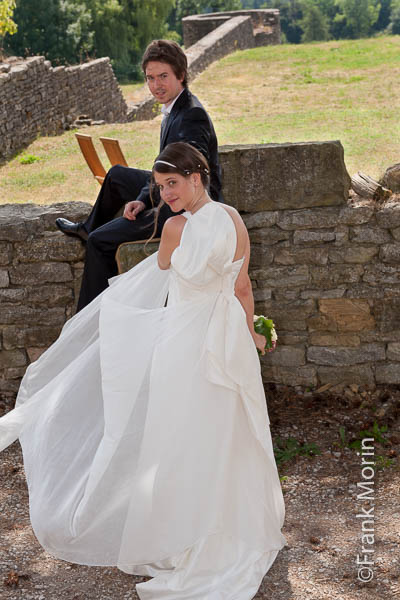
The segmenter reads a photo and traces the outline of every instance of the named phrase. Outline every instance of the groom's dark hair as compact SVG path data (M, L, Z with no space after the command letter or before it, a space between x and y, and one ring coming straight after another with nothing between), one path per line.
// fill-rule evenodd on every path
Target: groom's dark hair
M175 41L162 39L160 40L154 40L147 46L142 59L142 69L145 75L147 64L151 61L155 61L169 64L172 68L176 77L179 79L183 77L182 85L186 88L188 84L187 58L180 46Z

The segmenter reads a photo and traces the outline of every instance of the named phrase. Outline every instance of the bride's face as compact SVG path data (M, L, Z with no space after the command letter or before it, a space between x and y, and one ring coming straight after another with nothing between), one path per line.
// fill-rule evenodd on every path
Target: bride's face
M189 209L201 189L201 178L197 172L185 177L177 173L162 173L154 172L155 182L160 192L161 199L169 206L173 212Z

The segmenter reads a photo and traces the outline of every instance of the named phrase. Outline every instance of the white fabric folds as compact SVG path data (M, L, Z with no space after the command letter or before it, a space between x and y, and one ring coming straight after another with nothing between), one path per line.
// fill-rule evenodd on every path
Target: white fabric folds
M0 420L0 450L20 438L29 490L31 523L39 542L49 553L64 560L87 565L115 565L127 573L152 575L153 579L135 586L141 600L251 600L285 541L281 531L284 519L284 502L273 453L268 416L257 351L247 327L245 313L234 293L234 284L244 259L232 263L236 246L236 231L231 217L219 203L209 202L195 213L185 212L186 222L179 247L173 253L169 271L160 271L155 253L128 272L110 280L110 287L65 325L58 340L25 372L15 407Z

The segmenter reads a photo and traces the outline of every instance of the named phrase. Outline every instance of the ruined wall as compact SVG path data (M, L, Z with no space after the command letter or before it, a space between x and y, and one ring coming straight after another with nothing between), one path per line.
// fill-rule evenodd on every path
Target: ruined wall
M373 202L349 197L350 179L346 171L340 141L246 146L227 146L219 149L223 172L225 200L240 210L248 228L251 241L250 277L253 283L256 313L272 317L277 325L279 343L276 351L262 358L263 379L288 385L317 386L327 383L348 384L400 383L400 202L390 201L380 207ZM84 248L80 241L65 236L56 229L54 221L59 216L80 220L91 208L86 203L66 203L50 206L0 205L0 395L11 398L15 393L24 370L57 336L64 322L73 314L83 266Z
M185 49L188 49L202 38L232 18L240 16L245 16L250 17L252 23L253 35L254 40L251 46L262 46L272 44L278 44L281 42L280 13L278 9L251 9L243 10L231 11L193 15L188 16L182 19L183 31L183 37Z
M127 118L127 107L108 58L97 59L80 65L69 67L61 66L53 68L50 63L40 56L31 58L17 64L2 64L0 70L0 161L12 156L16 151L32 142L38 135L54 135L63 131L67 123L71 122L80 114L88 114L92 119L110 122L125 122Z

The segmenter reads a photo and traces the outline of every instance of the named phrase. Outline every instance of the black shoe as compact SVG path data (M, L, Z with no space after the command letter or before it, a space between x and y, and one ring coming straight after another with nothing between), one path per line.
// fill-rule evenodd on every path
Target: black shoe
M78 237L83 241L87 241L88 235L84 227L83 223L75 223L64 218L57 218L55 222L57 226L61 231L67 235L70 235Z

